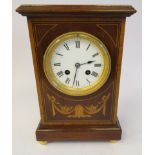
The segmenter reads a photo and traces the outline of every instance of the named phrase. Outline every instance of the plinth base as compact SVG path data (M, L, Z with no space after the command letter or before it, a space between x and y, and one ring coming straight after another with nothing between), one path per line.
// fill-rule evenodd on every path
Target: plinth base
M57 127L49 125L43 125L40 123L36 131L36 135L37 141L104 141L119 140L121 139L121 135L122 131L118 120L116 123L116 124L111 125L89 126L57 126Z

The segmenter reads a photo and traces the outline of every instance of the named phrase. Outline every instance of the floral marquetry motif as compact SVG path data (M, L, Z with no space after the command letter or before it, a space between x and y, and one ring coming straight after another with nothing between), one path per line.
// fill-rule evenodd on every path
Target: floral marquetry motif
M62 106L59 102L57 102L54 96L50 96L49 94L47 95L49 100L50 100L52 107L52 114L54 118L57 112L67 117L72 118L78 118L91 117L97 113L101 111L102 111L102 113L105 117L106 111L106 105L108 98L109 100L110 94L110 93L107 95L102 97L101 100L102 101L99 101L97 105L95 105L91 104L90 106L86 106L78 104L74 106L68 106L66 105Z

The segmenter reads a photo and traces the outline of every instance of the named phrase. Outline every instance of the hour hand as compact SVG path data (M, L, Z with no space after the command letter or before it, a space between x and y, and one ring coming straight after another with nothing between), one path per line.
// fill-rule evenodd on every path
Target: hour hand
M88 61L88 62L80 64L80 66L83 65L88 64L90 64L96 61Z
M91 64L92 63L96 61L88 61L87 64Z

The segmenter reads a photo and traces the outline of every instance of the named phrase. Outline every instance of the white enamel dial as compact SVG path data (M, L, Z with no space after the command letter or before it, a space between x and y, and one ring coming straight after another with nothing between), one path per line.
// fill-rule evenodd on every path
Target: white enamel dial
M98 83L103 84L102 79L105 83L105 81L109 72L110 67L110 63L107 61L109 57L107 50L105 46L99 42L96 41L92 36L81 33L76 32L71 35L69 34L55 40L55 44L54 44L47 49L50 58L47 59L48 63L44 63L49 65L48 66L44 68L48 68L51 78L47 77L52 81L52 84L57 88L63 88L61 89L63 90L59 89L64 92L75 91L68 94L78 95L82 95L80 91L85 91L89 93L89 89L90 90L97 87ZM46 76L48 76L47 74L45 70ZM52 79L53 76L53 81Z
M62 83L67 86L74 88L82 88L90 85L96 81L98 80L101 75L104 68L104 60L102 56L100 51L94 43L90 42L90 41L80 37L73 37L73 38L65 40L66 41L61 42L55 50L53 54L53 56L51 60L51 66L55 75L59 80Z

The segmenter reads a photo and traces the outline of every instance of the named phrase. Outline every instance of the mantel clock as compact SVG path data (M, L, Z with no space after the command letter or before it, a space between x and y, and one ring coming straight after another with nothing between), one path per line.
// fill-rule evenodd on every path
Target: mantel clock
M41 120L36 131L36 135L37 141L85 140L117 140L121 139L121 128L117 116L118 97L122 55L125 24L125 19L137 11L131 6L122 6L82 5L22 5L15 10L24 16L27 16L30 39L31 43L33 60L38 94Z

